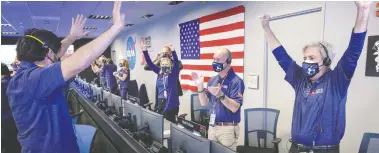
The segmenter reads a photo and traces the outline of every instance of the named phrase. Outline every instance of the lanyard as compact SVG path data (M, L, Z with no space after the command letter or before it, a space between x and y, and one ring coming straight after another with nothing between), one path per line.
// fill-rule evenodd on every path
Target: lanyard
M228 75L228 73L227 72L221 83L220 89L221 88L220 90L222 90L222 89L224 82L226 79ZM215 112L216 102L214 102L213 108L212 112L213 110L213 115ZM218 100L218 99L219 98L215 99ZM217 82L218 84L218 81Z
M167 91L166 88L165 84L166 80L166 78L167 78L169 77L164 75L166 74L161 75L163 76L162 81L163 79L164 90Z

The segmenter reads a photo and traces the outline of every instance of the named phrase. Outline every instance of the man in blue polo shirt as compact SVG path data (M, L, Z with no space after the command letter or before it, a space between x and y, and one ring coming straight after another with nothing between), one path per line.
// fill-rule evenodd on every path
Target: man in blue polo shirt
M214 71L219 74L211 78L208 82L207 89L203 88L204 77L199 74L195 72L192 72L192 78L198 88L200 102L202 106L209 105L210 103L211 107L210 114L211 112L208 135L208 139L211 140L216 141L229 148L236 151L237 142L239 135L240 127L239 129L240 115L240 108L243 103L243 95L245 86L243 80L238 76L236 74L231 66L232 59L231 52L225 48L220 48L214 55L214 61L212 64Z
M56 60L63 56L68 47L76 40L88 34L88 32L82 31L86 20L83 15L77 17L75 21L72 19L72 27L69 36L62 41L54 34L50 31L38 29L32 29L27 31L25 36L20 39L17 44L17 58L21 61L20 68L9 83L7 94L9 99L9 104L17 127L19 131L18 139L22 147L22 153L79 153L79 150L70 116L68 110L67 102L63 94L62 88L66 86L68 81L79 73L87 68L95 59L101 55L112 42L117 35L121 32L125 25L124 21L125 15L120 13L121 6L121 2L114 2L113 17L112 15L113 25L97 38L76 50L71 56L60 62Z
M352 77L356 68L358 59L362 51L365 39L370 8L372 2L367 2L361 1L356 3L358 9L356 22L350 40L349 46L336 66L332 71L329 67L333 56L330 45L324 42L311 43L305 46L303 51L304 55L304 62L299 67L294 60L289 56L284 48L276 38L269 26L269 16L265 15L260 17L262 26L264 30L270 47L275 57L286 74L285 79L295 89L296 95L293 115L291 136L293 141L290 151L291 153L304 152L339 153L339 144L345 132L346 104L347 91Z
M103 71L105 71L105 74L107 86L108 89L111 93L116 94L117 92L117 87L118 87L116 78L114 78L116 77L112 74L117 71L117 67L113 62L111 59L107 59L107 63L103 66Z

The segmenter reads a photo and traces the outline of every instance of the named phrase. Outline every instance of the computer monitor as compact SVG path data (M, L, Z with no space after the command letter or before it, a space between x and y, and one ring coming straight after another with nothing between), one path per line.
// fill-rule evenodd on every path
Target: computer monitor
M191 121L204 125L207 127L208 127L209 119L210 114L209 111L210 110L212 105L210 105L202 106L200 103L198 94L192 94L191 97Z
M171 141L171 145L169 146L171 153L174 153L182 148L188 153L210 153L210 142L209 140L199 136L192 134L192 132L178 126L174 124L171 124L170 133Z
M110 106L114 106L114 104L112 102L112 93L111 93L107 91L104 91L103 89L103 96L102 99L103 97L102 101L103 100L107 99L108 108Z
M151 135L153 140L159 142L157 143L163 144L163 115L156 113L146 109L142 109L141 118L141 123L144 124L145 124L146 121L149 124L150 134Z
M120 108L123 106L121 106L122 104L121 97L116 95L112 95L112 99L111 99L113 104L114 104L117 114L117 115L122 116L122 114L119 114L123 112L120 112Z
M211 147L210 151L211 150L210 152L213 153L235 153L234 151L214 141L211 141Z
M124 114L126 114L131 113L132 117L133 115L136 116L137 128L141 127L141 107L139 105L133 104L129 102L127 102L124 100L122 100L124 104Z

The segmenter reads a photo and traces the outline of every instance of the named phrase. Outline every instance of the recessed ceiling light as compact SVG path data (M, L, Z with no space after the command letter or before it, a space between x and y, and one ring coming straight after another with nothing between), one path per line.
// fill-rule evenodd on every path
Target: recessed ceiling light
M113 18L110 16L96 15L89 15L88 18L91 19L108 19L106 20Z
M97 28L95 27L85 27L82 29L91 30L97 30Z
M9 26L13 26L10 24L1 24L1 26L8 27Z
M184 1L173 1L168 4L170 5L177 5L183 2Z
M135 24L127 24L124 26L129 27L130 27L134 25Z
M7 35L15 35L19 33L17 32L2 32L2 34Z
M147 14L143 16L141 17L143 18L149 18L153 16L153 14Z

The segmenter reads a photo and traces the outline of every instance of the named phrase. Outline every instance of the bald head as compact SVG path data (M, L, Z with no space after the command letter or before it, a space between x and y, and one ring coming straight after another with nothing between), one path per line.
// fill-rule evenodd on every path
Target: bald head
M214 54L214 61L220 63L226 63L226 60L229 58L231 58L231 52L226 48L219 48Z

